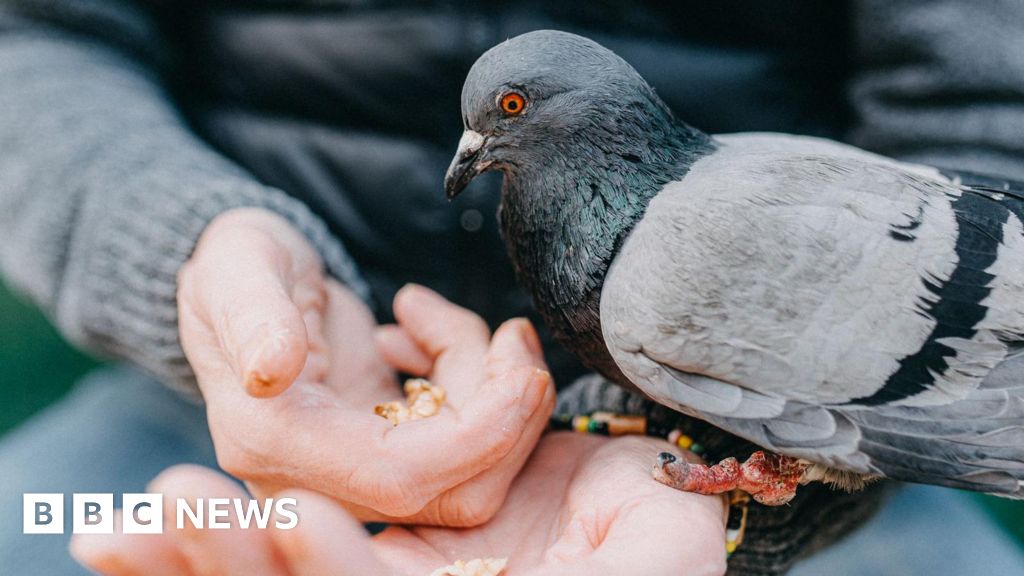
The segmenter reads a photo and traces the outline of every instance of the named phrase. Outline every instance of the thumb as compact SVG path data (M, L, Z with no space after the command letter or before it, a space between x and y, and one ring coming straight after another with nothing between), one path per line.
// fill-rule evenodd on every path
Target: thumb
M302 313L291 297L290 258L286 247L262 230L243 226L222 227L209 236L204 235L193 259L183 272L181 293L190 296L192 308L213 332L225 359L250 395L260 397L272 396L281 393L296 379L304 367L308 353L308 338ZM219 390L208 390L219 378L205 385L198 367L197 374L205 397L217 394Z
M233 356L244 386L248 394L255 397L268 397L281 393L294 382L301 372L306 362L309 350L306 329L301 313L281 284L270 285L270 281L278 278L267 277L265 285L261 286L257 277L255 284L238 290L236 299L223 305L225 312L218 330L229 354Z

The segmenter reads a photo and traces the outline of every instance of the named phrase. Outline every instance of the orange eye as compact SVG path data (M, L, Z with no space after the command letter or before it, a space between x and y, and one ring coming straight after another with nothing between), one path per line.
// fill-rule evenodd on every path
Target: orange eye
M516 92L508 92L500 98L500 108L507 114L512 115L517 115L522 112L525 106L525 98L520 94Z

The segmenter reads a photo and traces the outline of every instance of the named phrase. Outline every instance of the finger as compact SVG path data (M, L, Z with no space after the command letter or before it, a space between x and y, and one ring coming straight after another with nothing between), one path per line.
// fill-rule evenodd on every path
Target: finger
M343 395L347 405L352 406L368 405L400 397L400 391L391 368L380 355L372 337L377 326L375 318L365 304L349 290L335 280L327 280L328 303L325 320L325 333L327 338L330 363L327 383Z
M435 358L449 349L472 343L478 345L486 346L491 334L482 319L468 310L452 303L434 291L416 284L407 284L395 296L394 309L395 315L403 329L407 330L410 337L430 356Z
M298 398L294 390L276 400L281 404L276 411L268 403L253 407L257 412L247 411L240 425L248 431L234 436L244 438L249 448L234 446L240 454L252 449L250 456L232 464L229 449L219 450L223 466L238 476L265 486L289 485L318 491L387 516L404 518L419 512L434 498L502 462L500 471L484 493L491 498L503 496L505 489L546 424L554 403L553 384L538 355L531 348L532 329L522 321L509 323L495 336L493 360L501 376L486 380L483 368L473 378L486 381L461 411L445 411L433 417L394 427L367 409L307 410L312 398ZM211 406L211 425L224 419L216 417L217 406L238 406L229 402ZM505 369L515 363L527 363L517 369ZM289 434L274 434L272 430L287 430ZM333 445L331 451L322 450L325 443ZM214 427L215 439L221 436Z
M428 375L433 365L432 360L401 327L394 325L388 325L377 328L374 337L376 346L384 361L399 371L413 376L424 377Z
M114 534L75 534L70 543L70 553L76 561L93 571L108 576L188 576L192 573L184 556L171 539L163 534L122 534L123 516L122 510L117 510L114 516Z
M510 455L527 452L519 442L527 436L526 446L534 442L533 435L542 430L555 402L551 375L535 368L525 367L507 372L487 384L487 390L460 412L448 410L432 417L395 426L368 410L336 405L327 390L318 387L293 389L273 400L253 400L242 397L233 402L209 403L208 412L221 466L238 477L265 486L287 485L318 491L392 517L408 517L423 509L433 498L490 468ZM224 422L233 422L232 434L224 435Z
M444 383L450 398L455 406L474 393L476 385L480 382L483 368L483 359L488 348L490 332L486 324L480 317L466 309L451 303L438 294L424 287L410 284L404 287L395 297L394 312L399 324L413 342L434 361L431 378Z
M169 534L179 546L192 569L197 575L236 574L248 576L284 576L286 571L276 554L271 540L264 530L252 525L248 528L240 527L235 508L235 499L239 499L244 509L250 505L244 491L227 477L208 469L191 465L181 465L167 470L154 479L147 491L164 495L164 517L166 526L165 534ZM204 518L203 528L198 528L184 512L181 529L176 528L178 501L183 501ZM227 503L217 507L227 512L226 517L220 517L218 521L229 523L230 528L214 528L204 521L210 519L215 500L210 499L225 499ZM204 499L201 512L197 499Z
M426 444L420 449L409 449L416 467L426 475L434 474L449 480L440 484L445 490L466 483L453 497L468 502L487 502L491 506L452 507L462 515L445 508L445 502L431 502L442 508L424 510L422 515L434 522L449 525L475 525L488 518L496 509L516 474L522 467L549 421L556 399L554 384L544 362L536 333L528 321L517 318L504 323L495 333L486 356L486 380L455 416L446 414L438 417L438 424L449 417L456 420L455 426L445 423L442 431L417 432L410 428L398 427L388 435L388 441ZM485 471L487 477L478 482L474 477Z
M530 367L542 370L547 370L539 338L531 323L527 319L518 318L507 321L500 326L492 338L486 359L488 378L498 378L504 373L517 368Z
M278 494L277 498L293 498L297 503L298 522L290 529L272 528L270 534L290 571L295 576L318 576L328 574L340 576L384 576L390 573L372 551L370 538L365 529L332 500L317 493L305 491L286 491Z
M459 411L457 431L461 429L466 436L465 443L488 444L480 438L487 438L491 445L487 449L501 455L501 459L528 454L548 422L553 409L556 395L553 381L542 356L536 334L529 322L519 319L505 322L495 334L486 357L486 380ZM520 443L524 437L534 439L531 443Z
M446 414L404 424L394 428L385 436L384 452L404 455L391 466L418 479L413 493L435 496L463 483L512 456L517 460L535 443L545 425L554 403L554 391L550 374L544 371L527 367L507 372L501 378L489 383L489 389L479 394L458 415ZM515 472L507 469L502 482L510 481ZM522 464L511 462L509 468L518 468ZM512 454L518 445L520 451ZM526 437L526 444L519 444Z
M434 500L412 518L412 522L455 527L472 527L481 525L491 519L501 508L512 483L529 458L547 426L556 401L555 386L549 386L539 409L530 416L521 435L510 451L491 468L484 471Z
M245 478L266 486L289 485L317 491L391 517L405 518L419 512L430 500L486 470L508 455L552 385L548 372L526 368L507 373L500 393L483 402L487 409L471 410L460 416L448 411L429 418L404 423L396 427L369 411L350 410L308 411L271 411L252 419L256 453L247 459L263 462L262 471L253 474L251 465L223 463L233 473L237 467ZM288 434L269 434L262 429L288 430Z
M397 573L406 574L435 574L439 568L453 564L452 560L460 558L465 559L479 556L491 548L488 542L488 535L477 531L454 534L449 530L423 527L402 527L392 525L372 537L373 549L377 556Z
M289 255L284 247L264 231L245 227L235 227L229 230L223 230L203 246L182 276L182 286L179 293L193 300L189 303L214 331L227 360L249 393L254 396L270 396L280 393L292 383L304 366L307 352L307 331L300 308L292 298ZM306 308L322 305L323 295L313 288L298 293ZM201 387L205 383L199 373Z
M533 384L544 390L538 407L528 415L521 428L509 427L499 430L486 425L488 418L484 412L481 436L507 434L515 440L512 447L495 465L453 489L451 493L433 501L415 516L415 521L450 526L475 526L486 522L498 511L513 480L525 464L548 424L555 405L556 392L550 378L541 378ZM518 390L524 387L523 379L534 377L530 370L544 370L545 366L536 334L529 322L524 320L509 320L496 331L487 357L489 378L480 395L494 394L499 391ZM529 397L523 402L529 406L533 402ZM493 438L501 446L506 440ZM532 381L526 380L525 386L530 386Z

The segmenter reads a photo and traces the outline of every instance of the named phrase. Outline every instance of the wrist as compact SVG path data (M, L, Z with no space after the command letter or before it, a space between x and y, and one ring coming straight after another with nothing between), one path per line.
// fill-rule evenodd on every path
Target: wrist
M283 217L265 208L253 207L241 207L228 210L212 219L202 233L197 243L196 253L211 242L228 241L233 238L236 231L243 230L247 232L246 237L251 239L253 233L266 240L267 244L280 249L288 254L301 256L306 260L314 261L322 267L322 261L310 242L293 224Z

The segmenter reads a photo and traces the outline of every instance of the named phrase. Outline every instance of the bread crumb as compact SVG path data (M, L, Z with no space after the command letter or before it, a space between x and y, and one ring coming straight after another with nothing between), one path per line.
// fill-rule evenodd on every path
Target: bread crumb
M483 559L475 559L467 561L458 560L452 565L435 570L430 576L499 576L505 569L508 559L506 558L485 558Z
M446 398L446 393L444 387L432 385L428 380L420 378L406 380L404 385L405 401L393 401L377 405L374 410L376 414L386 419L395 425L432 416L438 413Z

